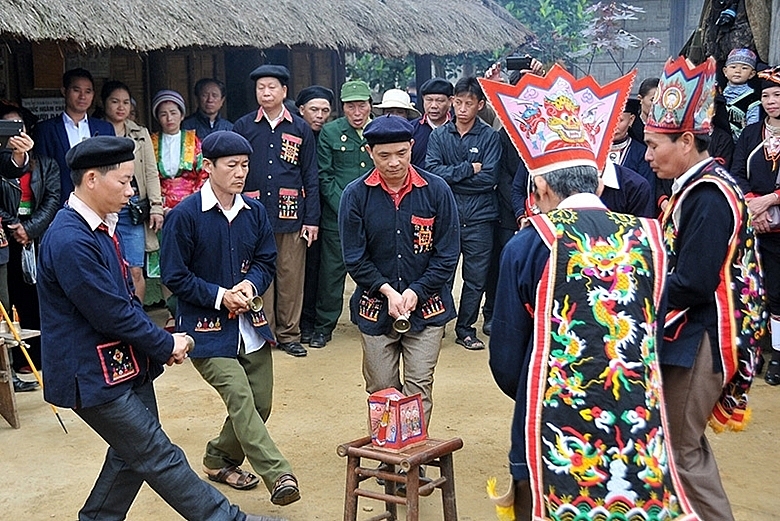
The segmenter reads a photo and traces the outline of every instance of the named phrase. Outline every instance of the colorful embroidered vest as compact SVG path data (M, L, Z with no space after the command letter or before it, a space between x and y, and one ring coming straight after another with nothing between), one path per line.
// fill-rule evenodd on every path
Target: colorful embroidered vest
M656 308L660 305L666 273L666 259L658 222L600 210L558 210L529 218L550 250L550 258L538 287L535 315L545 319L537 321L528 383L527 452L534 502L534 519L584 521L630 519L635 521L698 520L684 495L673 464L662 398L660 370L656 352L657 326Z
M166 172L162 160L162 150L160 146L160 133L155 133L151 135L151 140L156 158L158 171L162 179L178 177L179 172L198 170L202 169L202 159L199 141L194 130L181 130L181 152L178 172Z
M689 180L680 192L672 196L661 218L670 271L676 267L677 253L676 249L679 224L675 218L683 201L694 187L702 183L711 183L718 187L729 204L735 225L729 243L726 258L720 273L720 282L714 294L718 319L718 336L723 372L724 390L710 417L710 426L717 432L724 430L742 430L748 418L748 394L755 372L759 340L766 330L767 315L764 303L764 289L754 231L744 197L729 173L713 160L705 166ZM669 310L666 319L667 325L679 320L686 310Z
M202 168L201 141L197 138L195 130L182 130L181 135L181 153L178 170L174 172L166 172L163 165L161 139L160 133L151 134L151 139L159 172L161 192L164 208L170 209L174 207L186 197L199 190L209 175Z

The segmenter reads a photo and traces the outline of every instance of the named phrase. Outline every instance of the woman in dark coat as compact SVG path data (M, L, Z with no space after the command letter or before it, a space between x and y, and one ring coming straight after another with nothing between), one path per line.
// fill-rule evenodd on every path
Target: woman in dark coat
M743 131L736 145L732 165L732 172L746 196L757 236L764 274L764 283L770 315L772 358L764 379L771 385L780 385L780 66L761 71L761 104L767 116L764 120L747 126Z
M37 247L38 243L59 209L60 195L60 172L56 161L48 157L38 156L33 152L25 173L18 179L0 179L0 217L8 238L10 258L8 264L8 287L10 302L18 311L21 327L27 329L40 329L40 323L37 290L36 285L25 282L22 269L22 252L24 248ZM0 119L24 121L27 129L32 125L32 115L27 111L17 106L7 103L0 103ZM32 338L28 340L31 348L30 353L34 363L40 368L40 344L38 338ZM27 365L27 361L15 347L14 360L17 368Z

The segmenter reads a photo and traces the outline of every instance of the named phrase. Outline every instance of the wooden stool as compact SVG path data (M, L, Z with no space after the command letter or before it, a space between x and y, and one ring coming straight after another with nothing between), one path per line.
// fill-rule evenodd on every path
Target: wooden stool
M441 488L444 517L444 521L457 521L456 502L452 453L462 448L463 442L459 437L447 441L434 439L429 439L422 443L397 452L372 446L370 437L366 437L338 446L337 453L341 456L347 458L346 493L345 498L344 521L357 521L358 497L364 497L386 502L386 512L371 518L366 521L378 521L382 520L397 521L397 504L407 505L406 521L419 521L419 496L429 496L436 488ZM421 464L439 467L441 476L421 486L419 473ZM359 483L371 478L385 479L385 493L380 493L359 488ZM361 457L386 464L386 469L368 468L361 466ZM406 498L395 496L396 482L406 485ZM396 465L406 474L396 474Z

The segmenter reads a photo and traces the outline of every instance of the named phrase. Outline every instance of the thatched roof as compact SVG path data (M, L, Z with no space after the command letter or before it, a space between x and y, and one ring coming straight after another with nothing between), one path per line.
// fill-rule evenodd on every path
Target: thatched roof
M303 45L322 48L368 51L390 56L403 56L410 54L452 55L462 52L494 50L505 45L518 46L530 35L518 21L492 0L276 0L272 2L250 0L0 0L0 37L37 41L50 40L71 43L86 48L103 48L120 47L142 52L195 46L208 47L230 46L264 48Z

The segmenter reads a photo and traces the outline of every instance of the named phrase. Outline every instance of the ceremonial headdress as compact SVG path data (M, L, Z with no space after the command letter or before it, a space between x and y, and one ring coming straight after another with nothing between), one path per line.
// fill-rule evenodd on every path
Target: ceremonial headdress
M576 79L557 63L544 77L531 74L524 75L516 85L483 79L479 81L489 101L528 168L529 173L533 176L576 165L591 165L601 171L605 165L614 132L624 105L629 95L636 70L604 86L600 86L591 75Z
M711 130L711 120L714 114L714 98L716 90L716 61L711 57L696 67L681 56L674 59L670 58L666 63L652 105L645 128L647 132L668 133L679 133L688 131L697 134L708 134Z
M780 66L775 66L775 67L766 69L758 73L757 75L761 81L761 89L772 87L780 87Z

